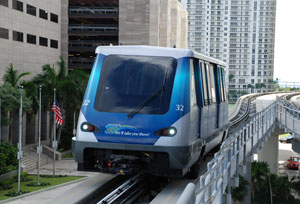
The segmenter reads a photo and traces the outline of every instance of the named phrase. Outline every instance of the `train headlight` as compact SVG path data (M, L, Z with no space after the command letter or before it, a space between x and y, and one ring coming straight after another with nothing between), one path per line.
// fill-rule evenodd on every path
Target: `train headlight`
M85 122L81 124L81 130L85 132L98 132L101 130L99 128L89 123Z
M170 127L168 128L164 128L156 131L155 134L157 136L172 136L176 135L177 131L178 130L174 127Z

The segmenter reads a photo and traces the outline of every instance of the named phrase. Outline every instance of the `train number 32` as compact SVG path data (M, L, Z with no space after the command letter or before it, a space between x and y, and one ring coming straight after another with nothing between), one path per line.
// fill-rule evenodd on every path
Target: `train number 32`
M176 107L176 111L184 111L184 105L181 105L177 104Z
M88 105L90 102L90 100L88 99L83 101L83 106L88 106Z

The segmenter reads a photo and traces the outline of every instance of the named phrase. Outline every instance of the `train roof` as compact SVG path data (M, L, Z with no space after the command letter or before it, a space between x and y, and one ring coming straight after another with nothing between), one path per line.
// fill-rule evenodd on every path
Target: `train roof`
M185 57L194 57L204 61L207 61L218 64L222 66L227 66L225 65L227 64L222 61L209 57L193 51L189 49L174 48L158 47L154 46L134 45L128 45L124 46L98 46L96 49L96 54L100 53L106 55L112 54L129 55L160 56L166 56L178 58Z

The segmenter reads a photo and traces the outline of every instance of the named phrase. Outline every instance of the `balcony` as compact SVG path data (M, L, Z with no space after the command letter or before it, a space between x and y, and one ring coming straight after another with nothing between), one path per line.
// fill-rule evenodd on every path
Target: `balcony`
M94 52L96 47L99 46L107 46L111 44L116 45L119 43L116 41L95 41L89 40L91 41L69 41L69 51L85 51Z
M69 69L92 69L93 64L94 60L94 58L81 58L69 57L68 64L69 62Z
M118 26L112 25L69 25L69 35L73 35L78 36L82 35L95 36L118 36Z
M78 17L87 18L118 18L119 13L118 8L97 8L79 7L70 7L69 10L69 17L74 17L74 18Z

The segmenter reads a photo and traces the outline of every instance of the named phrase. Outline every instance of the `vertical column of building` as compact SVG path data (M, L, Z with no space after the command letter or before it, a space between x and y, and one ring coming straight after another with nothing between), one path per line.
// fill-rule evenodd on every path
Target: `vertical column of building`
M159 33L159 46L165 47L169 47L171 46L170 43L171 21L171 9L170 3L171 5L171 0L165 0L160 2L161 3L160 10L160 14Z

